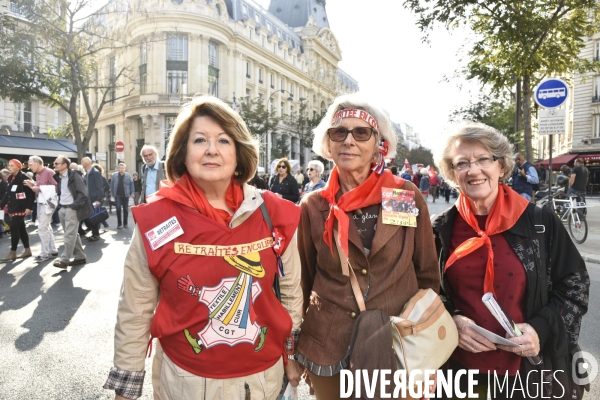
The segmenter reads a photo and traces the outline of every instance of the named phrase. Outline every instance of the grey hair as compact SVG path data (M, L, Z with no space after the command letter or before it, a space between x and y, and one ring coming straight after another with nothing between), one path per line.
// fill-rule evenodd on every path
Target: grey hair
M481 145L497 158L505 172L498 181L502 182L508 178L515 165L513 153L513 146L503 134L496 129L485 124L471 121L463 121L447 139L446 144L441 154L436 161L439 167L441 175L448 181L454 185L456 185L455 173L452 167L452 151L457 142L470 143L475 143Z
M0 172L4 175L10 175L10 171L9 173L8 169L2 169Z
M146 144L144 144L140 152L140 157L143 157L143 152L148 149L152 150L156 157L158 157L158 150L155 146Z
M312 166L316 169L319 174L319 175L323 174L324 169L324 165L321 161L317 160L312 160L308 162L308 167Z
M34 155L35 156L30 156L29 159L30 160L39 164L43 165L44 163L42 158Z
M332 127L334 115L339 111L345 109L356 109L363 110L370 114L377 122L379 129L379 136L375 146L374 153L379 145L379 139L382 138L388 142L388 154L386 158L394 158L396 151L396 146L397 140L388 113L384 110L367 102L360 93L354 93L338 96L328 108L325 115L317 127L313 130L314 136L312 150L317 154L328 160L332 160L332 155L330 149L330 142L326 130Z

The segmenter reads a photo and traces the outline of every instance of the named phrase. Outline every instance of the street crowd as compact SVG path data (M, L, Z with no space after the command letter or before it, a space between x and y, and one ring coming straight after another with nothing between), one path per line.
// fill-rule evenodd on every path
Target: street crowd
M89 157L82 158L80 166L60 154L53 163L52 168L45 166L42 157L31 155L25 163L15 158L8 161L7 168L1 171L2 177L0 184L0 207L3 217L0 223L0 238L10 234L10 249L0 262L12 262L19 258L26 258L34 256L31 249L27 224L37 224L37 232L41 245L40 252L34 257L35 263L57 258L52 265L61 269L86 263L86 255L81 241L84 237L89 242L101 241L100 224L108 228L107 218L114 204L116 210L118 229L129 228L129 203L132 198L134 206L145 201L147 196L156 192L160 181L165 178L164 163L158 159L158 152L155 147L147 145L142 148L140 155L144 160L144 165L140 174L136 172L130 174L125 163L119 163L118 170L107 179L102 166L93 163ZM62 225L64 247L60 253L55 242L53 226ZM18 254L19 241L24 249Z

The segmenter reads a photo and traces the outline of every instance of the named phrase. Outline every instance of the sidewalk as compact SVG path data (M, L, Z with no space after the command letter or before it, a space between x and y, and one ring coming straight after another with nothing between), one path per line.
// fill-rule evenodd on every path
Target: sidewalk
M576 246L586 262L590 262L600 264L600 196L596 195L592 197L587 196L586 201L589 207L587 212L588 234L586 241L582 244L576 244Z

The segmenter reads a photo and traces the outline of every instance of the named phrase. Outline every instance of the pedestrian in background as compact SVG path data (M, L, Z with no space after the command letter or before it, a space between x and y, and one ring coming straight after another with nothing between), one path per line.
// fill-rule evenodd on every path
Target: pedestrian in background
M298 168L298 169L295 176L294 177L296 180L298 184L298 187L299 191L302 190L305 178L305 176L302 172L301 168Z
M104 207L106 207L107 202L110 203L110 186L109 182L104 175L104 168L99 164L95 163L94 165L93 163L94 168L98 170L99 171L102 178L104 194L102 205ZM102 221L102 225L106 228L110 227L106 219L105 221Z
M321 176L324 170L324 166L322 162L318 160L311 160L308 164L307 170L308 176L310 180L304 187L302 197L311 192L325 187L326 183L322 180Z
M34 203L34 194L30 187L24 184L28 179L26 175L21 171L22 167L22 163L16 159L11 159L7 166L10 173L7 183L8 188L4 196L0 202L0 210L8 204L8 213L11 218L10 226L11 234L11 248L9 254L0 261L13 261L17 258L26 258L32 256L28 235L25 223L25 217L31 214ZM16 254L19 238L23 244L25 250L18 257Z
M30 220L34 225L37 219L37 197L34 198L34 203L33 208L31 213L27 218L27 220ZM35 182L35 176L33 172L29 171L25 173L28 179L24 182L27 184L27 182Z
M439 193L438 192L440 185L440 180L436 172L434 170L430 178L430 185L433 202L435 202L436 198L438 198Z
M65 156L59 155L54 162L54 167L56 172L55 177L57 184L59 203L59 215L64 234L63 239L64 245L64 249L59 258L52 264L58 268L65 269L69 266L84 264L86 263L86 256L82 246L80 236L78 232L79 222L84 220L91 216L94 212L93 208L89 199L85 185L77 169L69 169L70 159ZM69 260L74 256L74 260Z
M213 96L198 96L183 107L174 124L167 153L168 185L162 185L157 195L132 210L137 223L124 265L123 288L120 297L115 332L114 363L104 388L116 391L116 400L139 398L142 392L148 338L158 338L152 371L152 380L155 396L164 400L205 399L241 400L250 399L276 399L282 386L284 369L292 385L298 386L303 368L291 358L302 318L299 258L295 235L300 211L297 206L268 192L261 193L245 183L254 175L258 161L258 144L252 137L241 117L225 103ZM237 255L200 257L176 250L182 245L177 242L219 249L238 249ZM280 279L281 303L272 288L279 271L278 262L280 254L283 270ZM259 245L272 239L275 232L277 247ZM168 237L178 230L182 235ZM154 248L157 238L162 244Z
M299 196L298 183L292 174L292 171L290 163L288 159L284 157L279 160L276 167L277 173L272 179L272 182L269 190L281 197L294 203L299 200Z
M55 197L57 189L57 183L54 177L54 171L44 166L42 158L38 156L30 156L28 163L28 168L36 174L36 182L30 181L25 182L35 194L37 199L38 219L38 233L41 244L41 251L35 258L35 262L42 262L58 255L53 230L51 226L52 216L58 204L57 198Z
M412 169L409 168L405 170L405 172L400 176L404 179L410 181L412 181Z
M420 171L421 176L419 182L419 188L421 192L426 200L430 192L430 181L427 169L423 167Z
M111 195L115 200L118 224L117 229L126 228L128 227L129 198L134 196L134 184L132 176L126 171L126 164L122 162L118 164L118 171L112 174L111 189Z
M86 170L85 180L87 188L89 200L94 209L94 213L99 212L104 198L104 187L101 173L93 167L91 159L88 157L84 157L81 161L81 166ZM98 224L87 227L91 229L92 235L86 240L91 241L98 241L100 238L99 227Z
M2 199L7 191L8 185L7 180L11 173L6 169L2 169L0 172L0 199ZM6 211L7 207L5 205L4 210L4 218L0 222L0 238L2 238L6 232L11 232L5 230L5 221L7 221L9 217Z
M134 181L134 199L133 197L134 202L134 206L136 206L140 203L140 199L142 192L142 183L138 176L138 172L132 172L132 177Z
M161 180L166 180L165 162L158 159L158 151L156 147L149 145L144 145L139 153L143 159L145 164L142 168L142 178L141 186L142 184L141 198L140 202L145 203L147 197L159 190Z
M529 201L531 201L533 194L533 185L538 184L539 180L536 168L531 163L530 164L520 152L515 155L515 162L516 166L513 174L512 189Z
M412 177L412 181L415 186L420 187L420 183L421 175L420 171L417 169L414 173Z
M581 197L583 202L585 202L585 197L587 184L589 175L589 171L585 166L583 160L580 158L576 158L574 163L574 167L571 171L571 174L569 180L569 186L567 194L577 194Z

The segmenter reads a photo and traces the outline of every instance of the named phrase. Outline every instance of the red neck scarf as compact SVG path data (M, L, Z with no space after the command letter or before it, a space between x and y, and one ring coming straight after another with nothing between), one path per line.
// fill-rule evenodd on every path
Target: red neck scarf
M478 236L467 240L458 246L450 256L444 268L444 272L457 260L471 253L484 245L487 247L488 253L483 291L485 293L490 292L495 295L493 284L494 280L494 258L490 236L501 233L509 229L514 225L525 210L529 202L524 198L514 191L509 189L505 184L500 184L497 198L487 219L486 224L485 231L480 230L476 217L471 207L471 204L466 196L461 193L456 203L456 206L461 216L474 230Z
M211 205L202 191L196 183L191 178L186 171L183 176L173 184L162 180L159 191L155 194L159 196L165 197L194 209L223 225L228 226L231 221L232 217L227 211L215 208ZM236 184L232 178L226 193L226 204L235 211L239 208L244 198L242 189L240 185Z
M405 180L394 176L387 168L382 174L370 173L369 177L361 184L350 191L345 193L336 202L336 195L340 189L339 178L339 173L336 165L333 169L327 184L320 194L329 202L330 206L329 216L325 222L325 231L323 237L324 241L330 248L333 254L333 240L334 220L338 219L338 231L340 243L344 252L348 255L348 242L349 218L345 213L382 202L382 187L400 187L404 184Z

